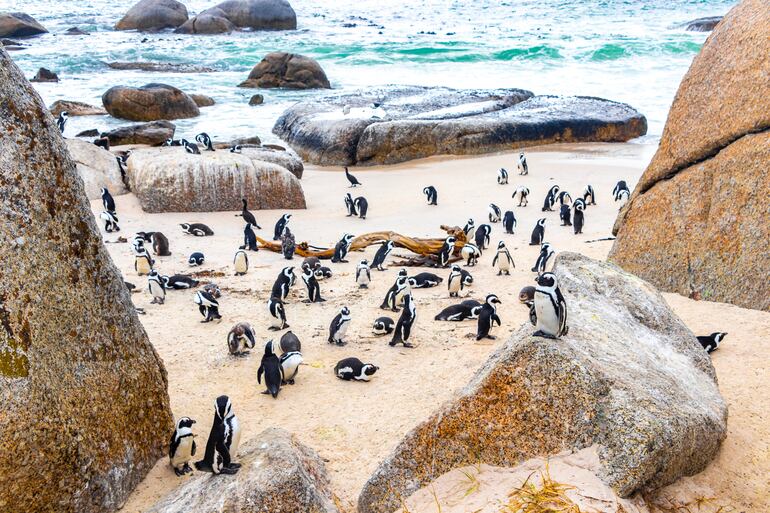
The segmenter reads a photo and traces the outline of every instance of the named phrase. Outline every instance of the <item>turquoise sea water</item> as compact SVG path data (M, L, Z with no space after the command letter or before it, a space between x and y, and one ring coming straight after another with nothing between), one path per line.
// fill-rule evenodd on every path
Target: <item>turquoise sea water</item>
M236 87L265 53L276 49L309 55L320 62L335 89L349 89L391 83L476 88L519 87L541 94L575 94L599 96L629 103L648 116L650 138L659 135L678 84L708 34L684 31L679 25L694 18L725 14L735 0L568 1L559 0L461 1L439 0L295 0L291 2L298 16L298 31L236 33L216 36L182 36L168 32L153 34L113 31L113 25L133 3L110 0L27 0L0 0L0 10L23 10L45 25L52 33L29 40L30 48L11 55L30 77L41 65L59 73L60 84L36 84L47 103L64 98L100 104L100 95L114 84L137 85L159 81L216 98L217 106L203 109L199 118L177 122L180 137L204 130L218 139L257 135L268 141L277 140L269 133L275 118L291 103L323 92L240 89ZM204 74L151 73L109 70L103 62L138 60L201 64L221 71ZM107 117L74 118L68 126L68 136L87 128L104 129L124 123ZM185 2L191 15L213 5L215 1L193 0ZM61 33L73 25L92 32L89 36L66 36ZM248 98L257 91L265 95L265 105L248 107Z

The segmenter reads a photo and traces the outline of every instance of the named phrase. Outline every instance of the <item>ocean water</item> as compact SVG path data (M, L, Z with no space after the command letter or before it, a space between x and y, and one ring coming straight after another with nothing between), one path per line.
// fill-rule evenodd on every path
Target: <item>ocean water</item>
M539 94L592 95L630 103L649 118L648 142L659 136L679 82L708 34L684 31L681 24L694 18L724 14L735 4L735 0L511 0L507 1L395 0L292 0L298 19L297 31L245 32L214 36L183 36L167 32L152 34L113 31L113 25L133 3L107 0L0 0L0 10L24 10L52 32L29 40L30 48L11 55L30 78L41 65L59 73L60 84L35 84L47 103L63 98L99 104L102 93L114 85L141 85L151 82L168 83L187 91L213 96L218 105L203 109L200 118L177 121L177 135L189 137L203 130L219 140L257 135L272 143L278 140L269 132L276 118L290 104L319 95L324 91L253 90L236 87L266 52L279 50L299 53L318 59L335 89L347 90L390 83L475 88L520 87ZM200 64L220 70L216 73L184 74L110 70L105 61L141 61ZM71 118L67 135L89 128L105 129L126 123L106 116ZM216 0L189 0L185 2L191 15L215 4ZM74 25L91 32L89 36L66 36L61 33ZM247 100L258 91L266 97L263 105L250 107Z

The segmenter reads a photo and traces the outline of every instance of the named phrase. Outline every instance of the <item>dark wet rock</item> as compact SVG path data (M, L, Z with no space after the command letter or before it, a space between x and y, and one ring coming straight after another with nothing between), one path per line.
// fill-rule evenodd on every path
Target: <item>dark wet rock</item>
M266 144L262 146L265 148L273 149L281 151L286 151L288 150L284 147L280 145L272 144Z
M212 8L190 19L184 24L175 30L175 33L184 34L206 34L210 35L217 34L225 34L237 30L236 26L226 18L224 12L215 8Z
M296 30L296 15L290 4L285 0L228 0L202 12L177 29L176 33L193 34L213 34L228 33L238 29L257 30Z
M101 135L108 138L112 146L124 145L143 144L154 146L158 146L164 143L168 139L173 137L175 130L175 125L170 122L161 120L152 122L132 125L116 128Z
M4 38L25 37L29 37L49 32L32 17L22 12L0 12L0 37Z
M168 28L175 28L180 26L186 22L188 18L187 8L181 3L175 0L142 0L129 9L126 14L115 26L115 30L128 30L153 31Z
M301 89L330 88L330 84L325 73L318 63L313 59L302 55L283 52L270 52L251 71L246 81L242 82L238 87L251 88L278 88Z
M248 146L254 146L258 147L261 146L261 139L257 136L252 136L250 137L246 137L234 139L228 142L224 143L215 143L215 147L220 148L227 148L231 147L235 145Z
M49 82L59 82L59 78L57 74L45 68L40 67L36 75L29 81L32 82L44 83Z
M107 111L100 107L95 106L82 102L67 100L56 100L49 108L49 109L54 117L58 117L61 112L64 111L68 112L68 116L79 116L102 115L106 115Z
M119 118L137 121L170 120L197 117L200 113L199 108L191 97L182 91L172 86L164 84L152 83L140 87L116 86L111 88L103 94L102 101L105 108L110 115Z
M100 132L96 129L87 129L89 130L82 131L78 133L75 137L86 137L84 138L98 137L100 136Z
M260 94L256 94L251 97L249 101L249 105L254 106L263 104L264 100L264 96Z
M112 69L121 70L138 70L152 72L194 73L200 73L215 72L219 70L209 67L186 63L182 64L174 63L152 62L139 62L109 62L105 64Z
M201 94L190 94L190 98L191 97L198 107L207 107L215 105L215 100L209 96Z
M685 24L685 30L689 31L704 32L708 32L713 30L718 23L722 20L723 16L715 16L713 17L709 17L699 18L691 21Z
M90 32L87 32L82 30L78 27L72 27L68 29L62 34L67 35L73 36L86 35L90 35Z
M8 47L21 47L25 46L25 45L17 41L9 39L3 38L4 39L0 39L0 45L6 47L6 51Z
M366 165L389 164L440 154L476 154L517 149L523 146L561 142L608 142L625 141L646 133L646 118L629 105L591 97L577 97L533 96L531 92L517 89L481 90L454 90L450 88L405 86L386 86L353 93L331 95L296 104L283 113L276 122L273 132L287 142L305 161L322 165ZM372 108L373 103L382 104L376 109Z

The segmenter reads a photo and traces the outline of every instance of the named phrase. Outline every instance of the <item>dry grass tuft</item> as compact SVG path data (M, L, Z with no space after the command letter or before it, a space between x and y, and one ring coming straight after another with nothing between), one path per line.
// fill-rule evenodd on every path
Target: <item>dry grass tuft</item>
M554 481L550 475L547 463L544 470L540 472L540 485L531 480L534 474L530 474L523 484L509 493L509 501L499 513L582 513L579 508L565 493L575 487Z

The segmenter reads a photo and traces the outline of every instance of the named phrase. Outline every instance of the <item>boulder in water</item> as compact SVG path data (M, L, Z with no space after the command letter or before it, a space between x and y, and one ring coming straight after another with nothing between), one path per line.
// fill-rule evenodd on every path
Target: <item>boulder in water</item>
M114 117L136 121L170 120L197 117L200 113L199 108L191 97L182 91L170 85L156 83L152 83L140 87L114 86L102 95L103 104L108 113Z
M296 30L296 14L287 0L228 0L202 12L177 29L176 33L195 34L211 34L228 33L236 29L257 30Z
M148 123L136 124L117 128L104 133L101 135L108 138L111 146L126 145L143 145L158 146L164 143L168 139L173 138L176 126L172 123L167 121L156 121Z
M67 139L66 143L68 151L77 165L77 169L83 181L86 194L89 200L99 199L101 195L101 188L106 187L113 196L121 195L127 193L115 155L89 142L78 139Z
M40 67L36 75L29 81L32 82L44 83L49 82L59 82L59 78L57 74L45 68Z
M115 61L105 63L110 69L125 70L138 70L151 72L174 73L203 73L216 72L217 70L213 68L194 64L184 63L148 62L144 61L134 62L124 62Z
M256 94L251 97L249 101L249 105L254 106L263 104L264 100L264 96L260 94Z
M179 27L188 20L188 13L185 5L175 0L141 0L131 8L115 26L115 30L127 30L150 31Z
M186 34L209 34L207 35L229 33L238 29L233 23L228 20L223 11L214 8L206 11L190 19L184 24L175 30L175 33Z
M75 26L76 27L71 27L68 29L63 33L64 35L73 36L90 35L90 33L81 29L80 28Z
M19 12L0 12L0 38L27 37L33 36L49 32L33 18L25 13Z
M251 71L246 81L242 82L238 87L253 88L279 88L302 89L331 88L325 73L318 63L313 59L302 55L283 52L270 52Z
M103 108L95 106L82 102L67 100L56 100L49 108L49 109L54 117L58 117L61 112L66 111L69 116L80 116L103 115L107 115L107 112Z
M209 96L201 94L190 94L190 98L191 97L198 107L206 107L215 105L215 100Z
M715 16L709 17L699 18L691 21L685 24L685 30L689 31L704 32L708 32L713 30L716 26L724 18L721 16Z

